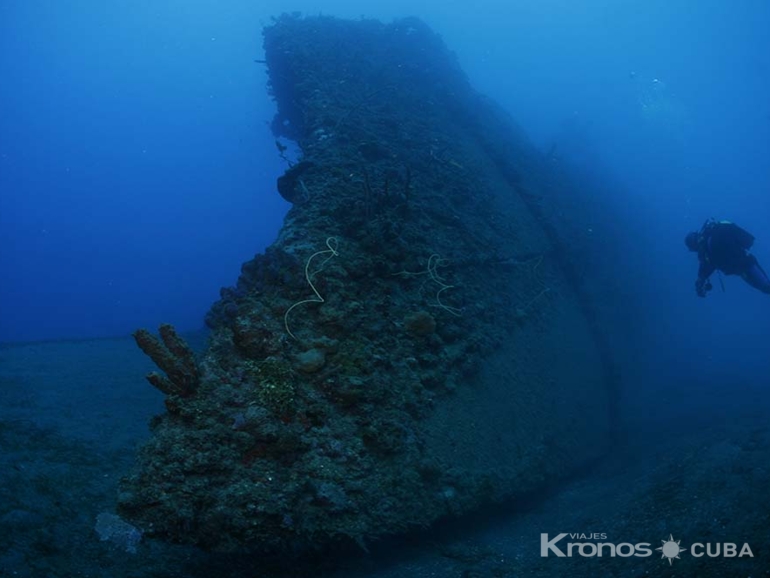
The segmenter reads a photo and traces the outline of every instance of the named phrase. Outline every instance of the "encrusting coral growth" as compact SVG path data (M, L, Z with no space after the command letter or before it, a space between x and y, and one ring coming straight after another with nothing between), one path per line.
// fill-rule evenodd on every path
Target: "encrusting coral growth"
M198 363L169 326L161 326L160 341L142 329L135 334L138 344L167 375L152 374L151 383L168 395L167 412L152 421L153 435L140 454L136 471L123 481L118 512L148 535L218 550L276 550L326 547L339 542L360 544L533 489L599 455L606 448L609 407L601 360L572 286L552 256L555 240L527 204L533 190L545 190L538 178L539 157L500 111L473 90L442 41L416 18L390 23L282 16L264 31L266 59L278 112L272 126L276 137L295 139L303 155L278 182L279 193L294 204L274 245L244 265L235 287L225 288L205 319L211 331L210 343Z

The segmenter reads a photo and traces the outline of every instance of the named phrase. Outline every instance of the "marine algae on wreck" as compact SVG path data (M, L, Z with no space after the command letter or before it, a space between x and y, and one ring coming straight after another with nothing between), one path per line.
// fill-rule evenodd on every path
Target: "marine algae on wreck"
M152 437L140 453L135 471L122 482L118 513L149 535L217 550L279 550L306 545L320 547L341 541L364 542L531 490L601 455L608 443L612 391L600 338L556 235L532 200L548 195L538 169L541 160L504 113L472 89L453 56L435 33L414 18L387 23L283 15L263 31L271 91L279 110L271 126L276 136L297 141L302 157L278 182L278 191L294 204L274 245L244 265L236 286L224 289L207 316L212 340L192 370L180 347L145 348L167 374L150 380L167 395L167 412L152 421ZM159 345L141 331L144 344Z

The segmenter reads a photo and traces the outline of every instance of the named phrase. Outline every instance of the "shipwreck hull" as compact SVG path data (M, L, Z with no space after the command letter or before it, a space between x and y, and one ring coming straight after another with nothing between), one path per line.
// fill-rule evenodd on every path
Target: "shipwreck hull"
M610 444L614 390L606 347L568 251L542 208L548 204L542 159L498 108L473 91L455 60L437 36L414 18L389 23L294 17L280 18L263 32L271 87L278 106L273 132L297 142L303 155L278 181L278 191L294 204L274 245L244 265L236 287L226 288L206 319L212 331L210 345L194 367L173 337L165 346L144 332L136 339L169 376L151 380L167 394L165 414L153 419L153 436L140 453L136 471L123 481L118 511L150 535L219 550L245 549L273 550L346 541L362 543L540 488L603 454Z

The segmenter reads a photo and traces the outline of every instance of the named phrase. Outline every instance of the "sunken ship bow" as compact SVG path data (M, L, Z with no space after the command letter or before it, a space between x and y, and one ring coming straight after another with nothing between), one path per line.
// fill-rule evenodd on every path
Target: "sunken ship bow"
M122 481L118 512L149 535L215 550L279 551L304 545L321 547L342 542L361 544L536 490L602 455L611 440L613 390L601 337L554 228L544 217L540 200L546 195L541 158L503 112L473 90L454 57L436 34L415 18L383 22L281 16L263 31L271 92L279 109L272 126L276 136L295 141L302 153L279 180L277 190L293 205L274 244L243 266L236 286L224 289L206 318L212 334L207 349L195 359L169 326L163 326L160 339L143 330L136 338L164 372L149 378L166 396L166 412L152 420L152 436L139 453L135 470Z

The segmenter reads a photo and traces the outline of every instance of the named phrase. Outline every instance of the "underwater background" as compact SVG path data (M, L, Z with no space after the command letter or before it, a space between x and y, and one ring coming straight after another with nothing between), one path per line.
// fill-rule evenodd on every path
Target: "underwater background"
M501 507L370 546L370 553L314 560L315 576L469 576L762 575L770 570L770 513L765 506L769 484L768 297L729 276L704 300L695 296L696 259L684 248L684 235L712 217L736 222L757 236L753 252L762 264L770 263L770 168L770 70L770 4L747 2L534 2L317 4L180 2L5 2L0 9L0 105L0 458L3 462L0 509L0 576L252 576L314 573L293 560L218 554L147 540L128 546L100 540L98 515L113 512L119 479L129 472L152 416L164 412L163 397L142 379L151 368L129 335L136 329L172 322L198 352L206 347L205 317L223 286L234 285L242 264L273 243L290 206L276 191L276 181L296 151L277 147L270 125L277 110L267 86L261 30L284 12L384 21L415 15L441 36L474 87L507 111L556 173L570 173L598 198L595 214L576 213L570 225L590 239L591 267L605 288L620 379L619 430L611 453L571 479ZM596 559L541 557L541 533L605 533L611 541L660 543L671 535L686 545L695 542L750 544L753 557L660 558Z

